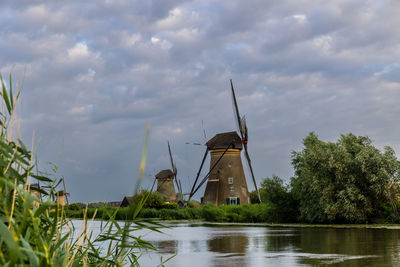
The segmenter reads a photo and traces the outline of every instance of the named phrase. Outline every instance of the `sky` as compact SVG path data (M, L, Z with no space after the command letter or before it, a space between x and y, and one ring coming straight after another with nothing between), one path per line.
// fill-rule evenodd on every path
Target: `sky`
M169 139L184 192L189 192L200 164L205 148L188 144L184 142L204 142L202 122L208 139L219 133L237 130L231 100L229 79L233 79L241 115L246 116L249 133L248 148L257 182L276 174L287 183L293 175L291 152L302 150L302 141L312 130L324 141L336 141L342 134L351 133L370 137L378 149L388 145L400 154L400 4L397 0L286 1L235 0L225 1L193 0L134 1L130 0L63 1L0 0L0 73L6 78L10 73L22 91L17 111L24 143L28 146L34 145L40 169L51 170L50 162L58 166L57 177L64 177L71 202L117 201L133 193L138 174L146 127L150 122L151 130L143 188L149 187L158 171L170 168L167 144ZM247 174L249 191L255 189ZM203 187L195 196L198 200L202 195Z

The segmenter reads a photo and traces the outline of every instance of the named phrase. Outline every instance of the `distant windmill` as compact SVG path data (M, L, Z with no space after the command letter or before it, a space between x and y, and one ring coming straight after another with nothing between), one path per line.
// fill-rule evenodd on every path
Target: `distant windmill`
M68 197L71 194L67 193L64 178L62 178L63 186L63 190L56 192L56 201L58 205L63 206L68 205Z
M39 183L34 183L29 185L29 191L31 195L36 197L37 199L37 201L34 201L34 205L37 207L39 207L41 203L42 199L41 200L40 185Z
M168 169L163 170L156 174L157 186L157 192L158 192L167 198L168 200L173 202L178 200L176 197L175 189L174 184L174 180L177 187L179 193L182 194L181 185L180 181L177 178L177 169L175 164L174 163L170 146L169 141L168 144L168 148L170 159L172 170Z
M241 137L235 132L227 132L218 134L212 138L207 143L207 148L204 155L198 172L196 178L189 195L189 200L206 181L207 183L202 203L210 202L216 205L236 205L248 203L250 202L248 190L240 154L241 150L244 148L246 160L248 164L256 190L260 199L251 164L247 149L248 134L245 119L240 117L232 82L231 80L232 99L233 98L235 116L238 121L238 125ZM207 156L209 151L211 156L210 163L210 170L197 186L198 179Z

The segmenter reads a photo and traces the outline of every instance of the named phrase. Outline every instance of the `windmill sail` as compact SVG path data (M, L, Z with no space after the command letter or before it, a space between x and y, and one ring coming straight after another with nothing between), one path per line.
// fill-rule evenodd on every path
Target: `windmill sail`
M247 148L248 134L248 132L245 117L241 118L240 115L236 98L232 81L232 78L230 81L231 85L231 89L234 107L234 112L239 130L240 132L244 148L245 156L248 167L249 167L254 186L256 190L260 202L261 204L261 199L260 194L258 189L250 159Z
M171 150L170 145L168 140L168 148L170 159L172 169L174 177L175 182L178 190L181 195L182 195L182 191L180 185L180 184L177 178L177 169L173 161L172 153Z

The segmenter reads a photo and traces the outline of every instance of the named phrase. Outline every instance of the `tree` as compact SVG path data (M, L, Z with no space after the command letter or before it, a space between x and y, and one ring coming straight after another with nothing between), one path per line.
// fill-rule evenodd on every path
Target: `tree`
M283 184L283 180L279 177L273 174L272 178L267 178L262 181L260 191L262 202L271 205L273 210L274 216L274 221L285 222L295 222L297 215L297 205L291 192L289 186Z
M133 200L134 205L136 205L146 196L144 195L148 195L147 198L146 202L145 202L143 207L146 208L153 208L158 209L162 208L163 205L165 201L164 201L163 197L160 193L152 191L145 190L141 190L139 193L134 196L132 202Z
M367 137L350 134L342 135L336 143L320 141L314 133L310 133L303 141L304 148L301 152L292 152L292 164L295 170L295 176L291 180L292 191L299 204L300 220L307 222L365 222L377 216L379 207L389 202L387 190L391 184L399 182L399 163L392 148L386 146L382 152L373 146L371 140Z

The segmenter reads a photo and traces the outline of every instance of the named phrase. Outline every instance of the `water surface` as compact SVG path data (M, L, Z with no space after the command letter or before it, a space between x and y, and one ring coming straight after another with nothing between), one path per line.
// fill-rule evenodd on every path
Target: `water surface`
M163 229L164 234L147 231L140 232L144 239L149 241L157 248L158 252L149 252L141 256L140 263L144 266L157 266L160 262L160 258L166 259L171 256L176 255L164 265L169 266L187 266L191 267L202 266L400 266L400 230L386 229L334 228L314 228L247 226L219 226L203 224L204 225L185 223L164 223L171 228Z

